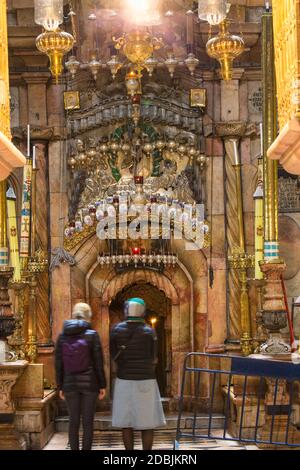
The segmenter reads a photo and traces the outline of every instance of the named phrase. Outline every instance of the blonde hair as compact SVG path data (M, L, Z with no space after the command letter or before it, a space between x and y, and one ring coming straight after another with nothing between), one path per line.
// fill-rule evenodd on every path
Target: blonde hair
M92 313L91 309L89 305L85 303L77 303L73 308L72 314L72 318L75 319L81 319L85 320L89 322L90 321L92 317Z

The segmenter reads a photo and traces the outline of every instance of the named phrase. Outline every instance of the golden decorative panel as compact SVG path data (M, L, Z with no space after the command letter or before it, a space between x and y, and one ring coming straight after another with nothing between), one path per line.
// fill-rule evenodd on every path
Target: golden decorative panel
M10 125L10 107L9 84L8 56L7 20L7 13L6 0L0 0L0 131L4 134L11 140Z
M294 117L300 117L300 37L299 33L300 23L300 0L273 0L272 4L273 10L274 43L277 93L278 105L278 117L280 130Z

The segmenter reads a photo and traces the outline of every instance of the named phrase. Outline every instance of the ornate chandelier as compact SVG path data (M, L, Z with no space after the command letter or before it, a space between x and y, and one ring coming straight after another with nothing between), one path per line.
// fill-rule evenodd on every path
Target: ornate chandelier
M221 21L219 34L215 37L209 40L206 45L207 54L211 57L218 60L221 66L221 72L223 80L232 80L233 64L233 60L243 53L245 49L245 45L244 40L240 37L236 35L232 35L228 30L228 20Z
M141 159L145 157L149 160L154 151L163 156L166 152L171 157L174 152L178 153L182 162L188 162L200 155L200 151L193 145L187 144L174 139L167 139L159 138L152 142L142 137L138 137L133 141L120 141L114 138L97 142L94 138L84 143L78 140L76 147L76 151L71 154L67 161L68 165L73 172L84 170L93 172L98 161L110 161L111 159L122 158L126 161L132 152L138 152Z
M171 51L168 52L166 59L157 59L154 52L160 49L164 46L163 38L155 36L145 30L136 28L128 33L124 33L120 38L113 38L115 45L115 49L118 50L126 57L127 61L122 62L117 54L113 54L106 62L101 62L97 56L95 50L92 54L91 59L88 63L80 63L76 56L71 56L65 65L73 79L80 69L89 69L94 79L96 80L100 69L109 68L114 80L119 70L125 67L129 68L129 74L135 74L135 88L137 91L140 87L140 81L142 77L142 70L146 70L151 77L156 67L165 66L173 78L176 67L185 65L193 76L199 61L193 53L189 53L183 61L178 60ZM133 93L129 92L130 96Z

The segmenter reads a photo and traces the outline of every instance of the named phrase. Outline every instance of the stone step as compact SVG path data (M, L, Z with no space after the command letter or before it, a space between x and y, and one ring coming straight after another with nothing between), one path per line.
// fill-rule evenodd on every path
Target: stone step
M111 421L111 414L104 412L99 412L95 414L94 425L94 430L117 430L114 428L112 428ZM55 423L56 432L67 432L68 428L69 416L60 416L56 418ZM176 430L177 424L178 414L167 413L166 416L166 426L161 429L166 430ZM181 430L186 429L191 429L193 425L193 413L184 413L181 420ZM207 429L209 425L209 419L208 415L204 414L199 414L196 420L196 428L201 429ZM216 429L223 429L224 423L224 416L220 414L214 414L212 417L211 428Z

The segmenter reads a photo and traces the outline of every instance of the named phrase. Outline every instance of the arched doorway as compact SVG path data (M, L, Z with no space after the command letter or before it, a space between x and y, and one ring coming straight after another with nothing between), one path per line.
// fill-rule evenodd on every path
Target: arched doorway
M117 293L116 297L111 302L109 308L109 325L110 329L117 323L123 320L123 305L125 300L132 297L140 297L144 299L147 307L146 316L146 322L150 325L155 328L157 336L158 346L158 362L156 370L156 375L161 395L165 397L170 396L170 373L171 369L170 365L171 357L170 359L171 330L170 326L171 304L170 300L163 291L159 289L155 286L148 282L141 280L125 287ZM112 363L110 368L111 372L110 376L111 382L114 379L115 371Z

